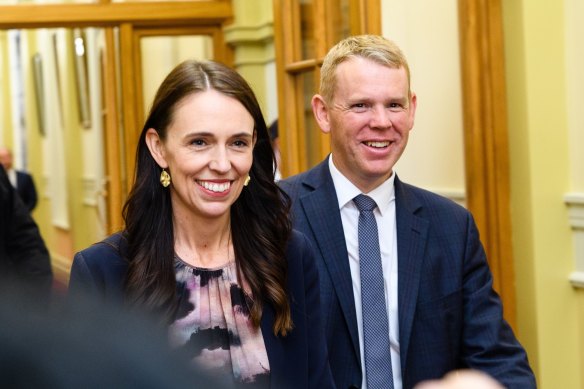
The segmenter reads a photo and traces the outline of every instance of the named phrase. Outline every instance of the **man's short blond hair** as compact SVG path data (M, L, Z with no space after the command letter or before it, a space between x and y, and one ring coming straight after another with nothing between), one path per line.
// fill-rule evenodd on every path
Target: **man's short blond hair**
M359 35L349 37L344 39L331 48L325 57L321 70L320 83L320 94L326 102L331 102L333 98L336 87L336 69L342 63L352 58L359 57L365 58L386 67L399 69L403 67L407 73L408 87L410 84L410 71L408 63L402 51L394 42L379 35Z

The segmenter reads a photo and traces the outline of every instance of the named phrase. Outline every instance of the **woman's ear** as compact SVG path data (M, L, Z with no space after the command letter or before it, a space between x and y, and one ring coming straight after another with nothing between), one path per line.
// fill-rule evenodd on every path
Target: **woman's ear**
M157 131L153 128L149 128L146 133L145 140L147 146L152 156L157 163L161 168L167 168L168 164L165 157L165 152L163 144Z

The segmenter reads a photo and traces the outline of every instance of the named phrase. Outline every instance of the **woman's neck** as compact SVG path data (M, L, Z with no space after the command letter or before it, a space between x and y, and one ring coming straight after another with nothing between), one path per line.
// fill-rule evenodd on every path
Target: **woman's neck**
M222 266L229 262L234 260L234 251L231 237L230 218L217 218L209 220L174 220L174 238L175 252L184 262L196 267L213 268Z

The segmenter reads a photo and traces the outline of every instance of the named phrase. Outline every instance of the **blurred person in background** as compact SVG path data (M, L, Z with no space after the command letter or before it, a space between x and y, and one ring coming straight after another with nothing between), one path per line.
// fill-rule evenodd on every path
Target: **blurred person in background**
M0 294L10 291L16 291L22 295L22 301L26 301L35 306L45 307L49 304L53 278L49 254L38 228L24 204L9 181L4 168L0 167ZM23 309L23 305L15 304L14 310Z
M33 211L37 204L37 193L33 178L29 173L22 171L13 169L13 156L11 150L6 147L0 147L0 163L4 168L12 185L22 200L29 212Z

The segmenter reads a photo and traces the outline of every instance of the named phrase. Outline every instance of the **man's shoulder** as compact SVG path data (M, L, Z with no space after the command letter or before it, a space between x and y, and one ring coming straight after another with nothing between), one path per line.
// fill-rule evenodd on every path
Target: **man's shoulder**
M312 168L298 174L286 178L280 181L279 182L280 187L290 195L293 196L303 189L311 190L320 185L328 179L330 179L330 172L328 171L327 160L326 159Z
M467 209L453 200L445 196L420 187L397 180L396 179L395 188L397 202L419 203L422 207L437 210L443 209L452 212L466 214L470 213Z
M19 176L23 178L31 178L32 180L32 175L29 173L25 171L21 170L15 170L17 176Z

